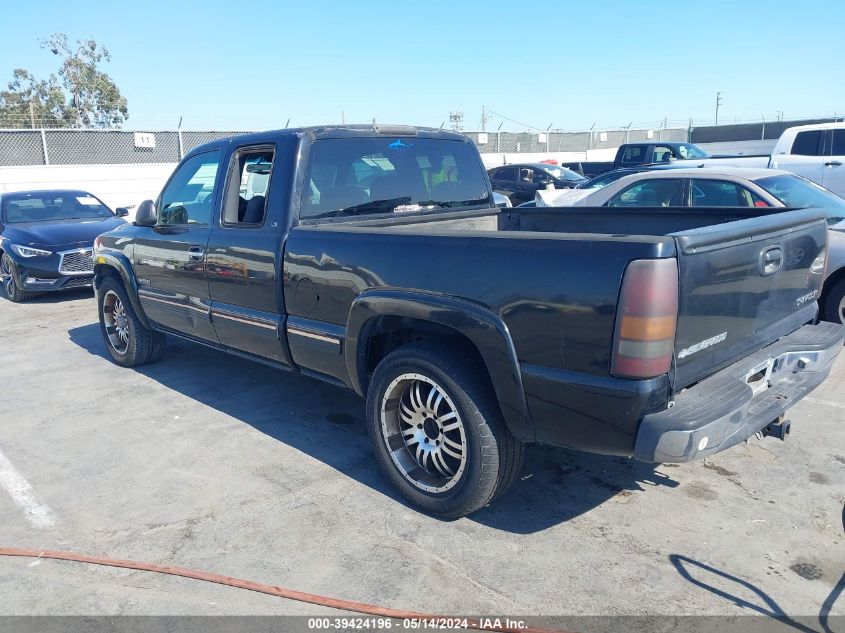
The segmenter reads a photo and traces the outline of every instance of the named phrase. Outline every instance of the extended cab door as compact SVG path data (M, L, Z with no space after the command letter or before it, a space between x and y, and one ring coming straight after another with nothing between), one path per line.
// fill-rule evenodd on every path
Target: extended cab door
M201 339L216 342L217 338L211 323L205 254L210 232L210 220L217 191L220 150L215 149L189 157L181 163L169 180L157 202L158 220L156 225L139 231L134 252L134 267L139 287L140 301L148 317L158 325Z
M225 168L225 181L219 213L214 223L208 247L208 280L211 299L211 319L220 343L228 347L260 356L290 366L292 362L284 335L285 312L279 273L285 237L289 227L288 204L292 166L297 137L292 134L272 144L244 145L232 148Z
M841 196L845 197L845 128L828 130L827 144L828 150L824 158L822 180L821 184L828 189Z

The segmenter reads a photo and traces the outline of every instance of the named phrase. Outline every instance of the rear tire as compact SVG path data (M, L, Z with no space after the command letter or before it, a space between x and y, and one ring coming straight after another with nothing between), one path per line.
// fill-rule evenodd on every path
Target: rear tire
M102 336L110 355L115 363L124 367L135 367L158 360L164 353L165 338L163 334L144 326L139 319L122 284L112 277L106 277L100 284L97 291L99 322Z
M822 314L823 320L835 323L845 323L845 279L841 279L834 284L826 293L823 305Z
M4 288L7 297L10 301L18 303L32 298L34 294L21 289L16 282L15 267L14 263L7 253L3 253L0 259L0 279Z
M452 347L430 342L409 344L391 353L376 368L368 393L367 404L367 425L377 462L384 475L411 504L422 511L447 519L455 519L475 512L503 493L516 477L522 462L523 446L507 429L485 370L468 354L460 354Z

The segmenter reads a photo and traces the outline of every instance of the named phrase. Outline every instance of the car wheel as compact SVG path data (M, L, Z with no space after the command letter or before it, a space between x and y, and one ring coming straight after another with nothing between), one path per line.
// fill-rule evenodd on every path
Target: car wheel
M845 279L840 279L826 292L822 311L823 320L836 323L845 323Z
M378 366L373 376L367 399L367 425L378 464L384 474L406 499L417 508L443 518L454 519L476 511L504 492L515 478L522 461L523 446L507 429L485 370L467 354L462 355L443 345L432 343L414 343L392 352Z
M134 367L158 360L163 354L165 342L164 335L143 325L135 312L122 284L113 278L107 277L101 283L97 291L100 327L105 344L114 362L125 367Z
M15 264L8 255L4 252L0 258L0 279L7 297L11 302L20 302L31 298L33 294L20 289L15 278Z

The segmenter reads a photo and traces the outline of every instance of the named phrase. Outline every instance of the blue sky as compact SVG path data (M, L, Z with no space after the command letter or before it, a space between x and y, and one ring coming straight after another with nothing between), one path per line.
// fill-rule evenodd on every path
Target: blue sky
M781 110L786 118L845 113L845 77L837 58L845 22L845 3L840 0L737 0L484 2L455 0L334 2L325 0L240 2L222 1L68 2L64 0L34 0L5 7L0 47L0 81L7 82L16 66L44 76L58 65L50 53L39 48L38 40L60 30L73 39L92 36L110 49L114 60L105 66L129 101L128 129L174 129L182 115L185 129L265 129L285 126L340 122L342 111L347 121L377 121L439 126L453 109L465 112L465 129L478 129L482 107L533 127L573 130L635 124L654 126L665 117L672 123L713 121L716 90L723 93L720 121L773 119ZM495 130L503 119L492 116L487 128ZM505 120L502 130L526 129Z

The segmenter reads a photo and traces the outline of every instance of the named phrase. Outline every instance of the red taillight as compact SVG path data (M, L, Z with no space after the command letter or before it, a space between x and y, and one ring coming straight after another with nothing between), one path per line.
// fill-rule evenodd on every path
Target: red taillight
M671 366L678 311L678 278L677 263L675 259L635 260L629 264L624 274L617 314L614 347L611 364L611 373L616 376L632 378L651 378L667 372Z
M762 200L759 200L755 201L754 206L760 208L767 208L771 205Z

